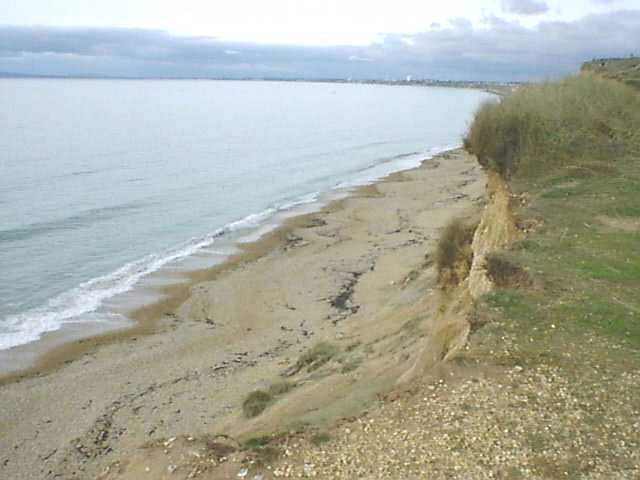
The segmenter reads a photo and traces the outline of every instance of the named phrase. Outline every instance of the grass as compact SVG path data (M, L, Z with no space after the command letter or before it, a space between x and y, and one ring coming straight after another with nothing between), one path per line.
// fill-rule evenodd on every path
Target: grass
M617 158L637 149L640 137L640 98L634 90L620 83L590 75L578 75L563 80L524 87L501 101L485 103L478 111L464 141L466 149L476 155L481 165L494 169L506 178L516 175L532 178L543 175L556 168L588 169L589 165L605 168L615 164Z
M243 445L244 450L250 452L252 460L256 466L262 467L276 461L281 454L281 450L277 445L280 439L278 436L262 436L248 439Z
M244 401L242 405L243 413L246 418L253 418L259 415L278 399L278 398L292 390L296 385L289 382L277 382L269 387L265 390L257 390L250 393ZM336 345L332 343L323 341L318 343L301 355L297 361L291 368L288 374L289 376L294 375L304 369L308 372L312 372L318 369L333 359L338 357L341 352L340 348ZM358 368L360 363L356 358L354 360L344 363L341 368L341 373L348 373Z
M505 251L488 257L488 273L499 288L483 300L483 308L501 312L518 338L535 337L553 324L553 342L547 339L521 345L523 351L543 351L562 346L560 339L566 335L567 345L574 344L577 338L599 335L632 350L640 350L640 245L637 232L615 228L615 221L605 226L599 218L632 219L640 217L640 95L618 82L586 75L525 88L501 102L483 106L478 113L465 142L478 157L479 162L502 173L516 192L527 192L531 202L515 211L517 217L542 219L541 226ZM513 289L528 284L530 275L535 277L540 288Z
M530 285L530 280L528 275L525 270L503 254L499 253L492 253L487 256L486 263L487 274L497 288L505 288L522 287Z
M565 388L585 414L578 435L595 443L583 446L590 454L556 465L547 461L547 451L570 444L573 438L553 437L553 431L572 431L569 416L550 429L541 419L540 431L530 431L527 444L532 453L531 470L542 478L583 478L591 467L582 460L589 457L625 469L624 460L612 453L619 431L616 422L626 425L631 414L640 410L640 389L627 380L640 366L640 232L625 227L640 219L640 94L614 81L588 75L526 88L499 103L487 104L480 109L465 141L466 147L477 155L482 166L495 169L507 179L514 192L527 192L528 204L517 206L514 215L523 222L536 218L536 227L523 239L488 257L488 272L498 288L478 301L476 315L483 323L473 334L468 355L480 361L538 372L549 372L568 380ZM545 408L574 411L562 402ZM529 406L538 400L529 397Z
M329 434L324 432L314 434L311 438L310 441L313 445L318 446L322 445L329 442L331 438Z
M295 384L288 382L278 382L273 384L268 388L267 393L272 396L275 397L286 394L294 388L295 388Z
M337 345L327 342L320 342L313 347L302 355L301 355L296 363L296 368L298 371L306 368L308 372L316 370L331 360L341 351Z
M640 287L640 243L637 232L626 232L600 224L597 220L612 210L619 211L623 206L628 210L640 209L640 192L635 193L640 179L640 164L638 157L631 155L617 159L621 171L613 175L582 178L572 187L570 196L548 195L566 180L561 170L544 181L535 184L523 179L511 181L517 191L527 189L533 198L530 204L516 212L520 217L534 216L544 218L544 226L523 240L512 245L508 251L490 257L489 272L499 288L484 299L480 307L499 312L516 338L534 338L535 342L524 341L520 347L522 352L548 352L575 344L581 339L586 342L595 335L629 350L640 352L640 296L637 292ZM513 289L520 283L509 280L519 269L536 278L536 288ZM627 195L619 195L620 191L629 191Z
M632 87L640 89L640 58L636 57L628 58L604 59L596 60L583 64L582 69L583 72L590 72L602 76L606 78L620 81Z
M476 226L470 224L459 218L456 218L449 223L442 232L435 250L435 259L438 275L439 284L444 287L449 286L456 285L465 278L471 265L472 258L471 245Z
M243 403L242 407L245 417L250 418L256 417L260 414L271 404L274 399L274 397L267 392L261 390L257 390L250 393Z
M246 418L253 418L259 415L269 406L276 401L278 397L287 393L295 387L295 384L287 382L279 382L272 385L266 390L257 390L250 393L244 401L242 405L243 412Z
M340 370L340 373L344 374L352 372L358 369L362 362L362 358L350 358L343 362L342 366Z

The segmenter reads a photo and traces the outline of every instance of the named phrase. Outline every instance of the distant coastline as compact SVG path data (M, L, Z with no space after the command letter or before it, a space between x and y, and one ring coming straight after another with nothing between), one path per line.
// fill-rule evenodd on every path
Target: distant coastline
M462 88L469 88L485 90L491 93L501 95L505 88L514 88L527 83L525 82L508 82L473 80L450 80L428 79L367 79L333 78L314 78L242 77L235 78L227 77L155 77L80 75L25 74L10 72L0 72L0 79L35 79L68 80L150 80L157 81L161 80L174 81L178 80L195 81L241 81L309 83L329 83L352 84L396 86L416 86Z

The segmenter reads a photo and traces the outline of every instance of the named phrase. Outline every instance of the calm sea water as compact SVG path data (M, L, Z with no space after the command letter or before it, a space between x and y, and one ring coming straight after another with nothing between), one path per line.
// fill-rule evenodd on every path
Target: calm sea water
M204 251L214 254L224 235L240 228L258 227L279 211L317 200L319 195L337 187L367 181L390 171L414 166L428 153L458 145L472 113L487 95L475 90L330 84L259 82L55 80L0 80L0 351L37 340L43 334L77 322L118 322L119 316L107 306L119 295L132 289L152 272L185 262L193 254Z

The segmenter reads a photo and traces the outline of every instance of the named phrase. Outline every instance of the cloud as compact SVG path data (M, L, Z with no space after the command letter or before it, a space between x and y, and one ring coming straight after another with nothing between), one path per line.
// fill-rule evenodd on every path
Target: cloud
M502 0L501 5L504 12L522 15L538 15L547 12L549 9L548 5L543 1L539 0Z
M418 78L499 80L524 80L558 76L576 71L582 61L596 57L629 55L632 47L640 45L640 10L591 15L573 22L543 21L534 29L527 28L516 22L493 16L486 17L482 26L478 27L463 19L455 19L419 34L388 34L369 46L312 47L289 45L266 45L225 41L212 37L184 37L157 30L106 28L64 28L0 26L0 71L36 74L132 76L138 77L313 78L403 78L408 75Z

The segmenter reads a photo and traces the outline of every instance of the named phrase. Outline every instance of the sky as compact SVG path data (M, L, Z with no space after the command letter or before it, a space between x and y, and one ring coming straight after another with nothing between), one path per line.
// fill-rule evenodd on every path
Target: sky
M424 78L460 80L532 80L555 77L576 71L582 61L595 57L640 55L640 0L232 0L0 0L0 72L35 74L151 77L300 78Z

